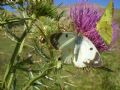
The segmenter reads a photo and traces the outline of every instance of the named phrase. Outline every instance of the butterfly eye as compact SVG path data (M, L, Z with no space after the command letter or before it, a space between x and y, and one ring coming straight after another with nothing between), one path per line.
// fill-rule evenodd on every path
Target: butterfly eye
M68 36L68 34L66 34L66 39Z
M90 48L90 50L93 50L93 48Z

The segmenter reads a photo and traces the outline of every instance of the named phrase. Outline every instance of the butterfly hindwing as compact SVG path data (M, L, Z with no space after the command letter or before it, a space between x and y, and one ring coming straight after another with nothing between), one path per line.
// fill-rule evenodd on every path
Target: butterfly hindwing
M50 39L52 40L50 40L52 45L57 49L61 51L61 60L65 60L63 61L68 64L73 63L71 62L73 59L73 54L75 42L75 38L76 38L74 33L70 32L65 32L61 33L56 33L52 35Z
M75 60L73 61L76 67L80 67L80 68L89 66L94 67L98 67L102 66L102 61L100 55L98 51L94 45L87 37L83 36L79 38L77 38L78 43L77 44L76 46L75 44L74 55L75 55L77 56L73 59ZM75 50L77 50L77 54L76 51Z

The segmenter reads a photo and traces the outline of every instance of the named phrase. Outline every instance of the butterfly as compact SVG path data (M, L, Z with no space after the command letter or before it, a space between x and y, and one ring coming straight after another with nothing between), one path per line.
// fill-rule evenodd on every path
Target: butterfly
M106 43L108 45L111 43L112 39L112 30L113 32L112 27L112 20L114 9L114 7L113 0L111 0L106 9L100 20L98 22L96 27L98 32L102 38Z
M54 48L55 48L61 51L61 59L65 61L64 62L69 64L73 62L76 67L83 68L88 66L95 67L101 67L103 66L103 62L102 62L100 54L97 49L91 41L86 37L81 35L77 35L72 32L61 32L59 33L55 33L50 37L50 41ZM102 38L106 43L107 44L109 45L111 43L112 39L112 18L114 10L113 4L113 0L111 0L106 9L100 20L98 22L96 28L98 32Z
M90 66L91 67L101 67L103 63L102 62L100 54L97 49L94 45L87 37L80 35L78 35L72 32L58 32L60 33L55 33L51 35L50 40L51 43L54 48L61 51L61 57L60 57L64 62L65 63L69 64L73 63L75 67L82 68Z

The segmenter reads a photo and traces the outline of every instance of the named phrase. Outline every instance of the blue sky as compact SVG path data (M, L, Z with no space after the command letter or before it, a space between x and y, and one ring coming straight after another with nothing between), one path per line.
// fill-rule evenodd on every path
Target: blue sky
M62 5L71 5L77 3L78 3L83 0L54 0L54 2L57 6L58 5L62 3L64 4ZM95 3L101 5L101 6L106 7L110 0L88 0L88 2L93 3ZM114 2L114 7L118 9L120 9L120 0L113 0ZM5 6L5 9L12 11L15 11L13 9L7 6Z
M54 0L56 5L57 4L63 3L63 5L69 5L77 3L83 0ZM106 7L110 0L87 0L89 1L87 2L94 3L101 5L101 6ZM114 2L114 7L118 9L119 8L120 10L120 0L113 0Z

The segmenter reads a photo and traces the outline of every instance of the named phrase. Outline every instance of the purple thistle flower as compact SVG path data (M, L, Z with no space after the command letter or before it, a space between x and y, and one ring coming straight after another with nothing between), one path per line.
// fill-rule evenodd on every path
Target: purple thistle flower
M96 25L97 23L100 19L103 13L103 11L97 8L97 7L86 2L84 2L80 3L80 4L76 6L71 8L70 12L70 16L72 19L75 26L75 28L78 34L79 32L90 39L99 51L105 51L109 49L109 46L105 44L105 43L99 34L96 30ZM112 42L116 40L117 36L117 30L115 31L114 29L118 29L118 26L115 24L111 25L113 26L113 41Z

